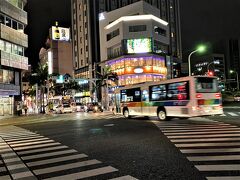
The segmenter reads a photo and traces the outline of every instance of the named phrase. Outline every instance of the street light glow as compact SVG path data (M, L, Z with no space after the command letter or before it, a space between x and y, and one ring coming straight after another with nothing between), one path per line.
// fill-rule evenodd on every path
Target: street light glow
M231 70L228 72L232 73L235 71Z
M206 50L206 46L202 45L200 45L197 49L198 52L202 53Z

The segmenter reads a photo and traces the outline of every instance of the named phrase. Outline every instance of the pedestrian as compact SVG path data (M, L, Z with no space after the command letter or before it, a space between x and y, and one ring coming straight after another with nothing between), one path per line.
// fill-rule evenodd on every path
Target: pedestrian
M25 116L26 114L27 116L27 112L28 108L27 105L24 105Z
M18 102L17 107L17 113L19 117L21 115L21 111L22 109L20 103L21 102Z

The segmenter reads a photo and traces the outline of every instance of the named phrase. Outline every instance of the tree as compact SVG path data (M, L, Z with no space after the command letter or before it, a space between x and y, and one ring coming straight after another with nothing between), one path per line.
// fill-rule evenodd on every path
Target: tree
M31 75L29 80L31 86L32 85L38 84L40 91L41 89L40 100L41 108L41 112L45 113L44 96L46 83L49 75L48 72L48 68L47 64L40 64L40 62L36 71L36 73L32 73L32 75Z
M106 93L105 96L106 100L105 98L106 107L108 108L108 87L112 86L112 84L118 85L118 77L117 73L113 72L110 67L111 66L108 66L104 68L102 73L97 72L98 76L98 79L96 85L95 90L99 92L99 89L102 88L103 92L105 89ZM111 83L108 82L113 82Z
M117 73L116 73L112 71L110 66L108 66L104 68L102 73L97 72L98 76L97 86L100 87L108 86L107 85L107 80L109 80L114 83L116 84L114 85L118 85L118 77Z

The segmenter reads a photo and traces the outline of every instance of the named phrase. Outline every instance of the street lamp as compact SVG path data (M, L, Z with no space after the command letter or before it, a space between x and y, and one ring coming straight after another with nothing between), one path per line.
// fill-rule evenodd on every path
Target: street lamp
M217 64L221 64L220 63L219 61L214 61L210 62L207 66L207 73L209 73L209 68L211 64L215 64L213 65Z
M230 74L235 73L236 73L237 87L238 92L239 90L239 82L238 73L236 71L230 70Z
M189 72L189 76L191 76L191 58L192 54L197 53L195 52L200 52L201 53L205 51L206 47L202 45L200 46L195 50L190 53L188 57Z

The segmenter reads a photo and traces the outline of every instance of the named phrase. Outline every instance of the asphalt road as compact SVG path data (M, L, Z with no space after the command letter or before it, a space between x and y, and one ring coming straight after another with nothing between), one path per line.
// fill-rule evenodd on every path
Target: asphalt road
M3 139L21 159L27 166L28 170L16 170L10 173L28 172L28 171L39 179L61 176L64 179L69 179L64 175L71 174L75 174L81 171L89 171L97 169L101 169L102 172L97 175L82 176L88 179L107 179L120 177L124 177L128 179L134 178L145 180L171 179L178 180L195 180L208 178L219 179L223 177L228 178L234 176L239 179L240 173L239 167L240 145L240 140L236 139L240 133L239 127L240 121L240 109L226 108L223 116L217 116L205 118L195 118L187 120L174 119L168 122L159 122L154 119L135 118L128 120L108 114L90 114L84 113L47 116L35 118L28 118L28 120L16 120L11 122L16 126L10 126L10 124L1 127L0 135ZM41 161L59 157L65 158L65 154L58 156L55 154L50 157L43 157L42 154L49 153L55 153L56 151L51 150L43 152L39 152L43 147L34 146L35 141L33 136L38 135L39 133L40 145L45 144L47 148L56 146L47 143L55 143L59 142L58 146L67 146L70 152L76 150L75 154L83 154L89 156L83 160L93 164L86 167L76 168L69 168L74 163L80 163L72 159L57 163L36 164ZM15 130L15 134L8 131L7 127L20 128ZM31 130L31 136L27 135L21 135L27 130ZM60 163L64 166L56 170L52 170L54 166L59 166ZM221 169L220 165L230 169ZM64 171L59 171L59 169L67 167ZM238 125L236 126L228 125L229 123ZM220 136L218 140L213 136ZM33 143L23 144L29 141ZM30 150L36 151L27 153ZM109 167L103 170L100 168ZM35 156L40 156L34 158L30 159Z

